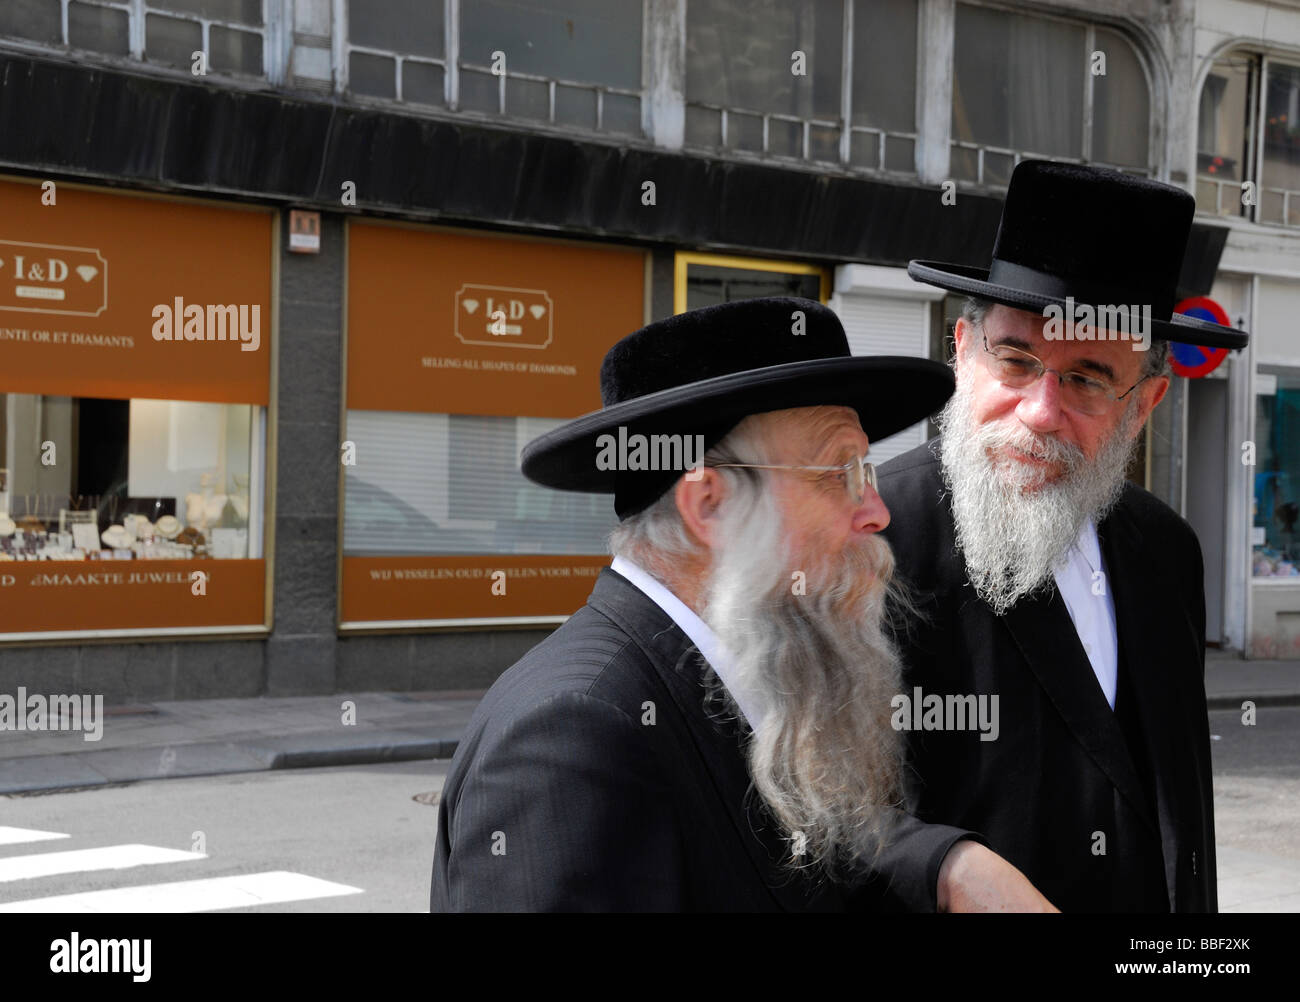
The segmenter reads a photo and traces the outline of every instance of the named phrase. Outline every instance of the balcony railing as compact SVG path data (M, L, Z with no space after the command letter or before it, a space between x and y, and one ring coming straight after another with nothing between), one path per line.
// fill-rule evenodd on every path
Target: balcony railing
M951 143L952 155L950 172L954 180L983 187L1006 188L1015 165L1026 159L1048 159L1059 162L1085 164L1109 168L1137 176L1150 177L1155 173L1152 168L1110 163L1099 161L981 144L954 139Z
M65 47L177 69L195 75L210 73L269 79L276 83L282 80L284 61L281 57L281 0L228 1L227 16L219 16L221 5L215 5L218 13L204 14L192 3L163 0L30 0L20 8L0 9L0 23L5 39L39 45ZM202 65L195 58L196 52L203 55Z
M861 126L846 127L842 120L732 107L690 100L686 103L687 115L686 145L696 149L723 150L732 153L810 162L841 164L844 168L914 176L916 133L896 132Z
M457 104L459 109L534 120L557 126L574 127L627 135L641 135L641 91L516 71L495 72L489 67L461 61L459 68L459 88Z
M1255 206L1249 206L1242 202L1243 192L1243 180L1204 174L1197 174L1197 207L1199 213L1219 216L1247 218L1264 225L1300 227L1300 191L1276 186L1255 186Z

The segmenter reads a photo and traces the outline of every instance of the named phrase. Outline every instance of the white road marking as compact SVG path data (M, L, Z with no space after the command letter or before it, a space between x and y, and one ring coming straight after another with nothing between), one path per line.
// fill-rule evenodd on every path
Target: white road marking
M104 870L202 859L207 858L206 854L138 844L125 844L97 848L0 858L0 883L12 881L88 871Z
M0 904L0 913L45 912L109 913L185 913L223 910L327 897L364 893L362 889L286 871L265 872L122 888L108 889Z
M0 826L0 846L66 838L70 837L68 834L3 826Z

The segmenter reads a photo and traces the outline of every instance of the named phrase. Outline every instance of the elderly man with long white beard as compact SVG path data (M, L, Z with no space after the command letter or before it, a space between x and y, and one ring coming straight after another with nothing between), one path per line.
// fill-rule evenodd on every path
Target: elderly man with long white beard
M1124 477L1141 429L1168 387L1169 340L1239 349L1245 334L1171 313L1195 204L1181 189L1103 169L1026 160L1013 173L990 270L912 261L912 277L971 296L954 328L956 391L939 418L941 437L881 466L880 491L897 517L886 533L921 608L917 625L900 635L911 714L901 713L919 782L919 817L975 828L1063 911L1213 911L1216 907L1215 848L1204 664L1203 570L1199 544L1189 525L1168 507ZM970 696L996 704L1000 724L995 740L944 714L917 717L916 704L946 707Z
M883 626L893 559L877 534L890 520L865 457L871 443L933 413L952 392L952 375L940 364L908 358L853 358L835 313L812 301L777 298L729 303L662 320L624 338L606 355L601 374L603 407L534 441L523 451L523 473L550 488L614 493L620 524L610 539L615 562L599 578L586 605L496 681L469 722L449 772L439 807L431 910L844 910L879 906L923 910L1051 909L1048 901L972 832L909 817L901 737L890 725L890 700L900 687L898 658Z

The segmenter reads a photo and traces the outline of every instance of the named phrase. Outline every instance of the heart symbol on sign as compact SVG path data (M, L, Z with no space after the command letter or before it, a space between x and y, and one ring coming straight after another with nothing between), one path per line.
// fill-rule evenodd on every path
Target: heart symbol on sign
M81 265L76 267L76 271L83 281L88 282L92 280L98 273L98 268L88 265Z
M472 315L477 309L479 305L479 301L472 299L463 299L462 304L467 311Z
M545 314L546 310L545 306L535 304L529 307L530 311L534 317L538 319Z

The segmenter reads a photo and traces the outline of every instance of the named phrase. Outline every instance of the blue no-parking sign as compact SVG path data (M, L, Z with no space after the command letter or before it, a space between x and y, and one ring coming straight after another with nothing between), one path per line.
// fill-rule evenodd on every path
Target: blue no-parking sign
M1188 378L1200 378L1213 371L1228 354L1228 349L1171 342L1171 369L1178 375ZM1206 296L1187 298L1176 305L1174 312L1230 327L1230 322L1226 312L1218 303Z

